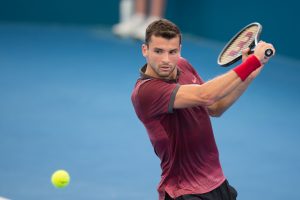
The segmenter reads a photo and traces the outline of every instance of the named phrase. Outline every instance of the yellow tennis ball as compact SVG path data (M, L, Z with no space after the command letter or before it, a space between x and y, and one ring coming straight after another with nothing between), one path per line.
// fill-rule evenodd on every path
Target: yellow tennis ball
M70 180L70 176L68 172L64 170L58 170L56 171L52 174L51 181L54 186L58 188L62 188L67 186L69 184Z

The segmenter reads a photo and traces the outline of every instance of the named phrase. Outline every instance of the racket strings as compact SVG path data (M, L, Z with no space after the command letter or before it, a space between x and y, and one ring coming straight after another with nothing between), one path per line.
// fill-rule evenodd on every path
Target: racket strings
M222 64L225 64L241 56L241 51L247 48L252 44L256 37L259 32L259 26L255 25L253 25L243 30L240 34L236 36L236 38L231 41L231 42L223 52L224 53L220 56L220 60L218 61Z

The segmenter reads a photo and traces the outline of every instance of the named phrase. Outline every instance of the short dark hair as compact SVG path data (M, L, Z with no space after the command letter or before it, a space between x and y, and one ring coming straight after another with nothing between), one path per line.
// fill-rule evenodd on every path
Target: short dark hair
M145 44L148 45L151 39L152 35L159 37L162 37L166 39L172 39L178 36L179 36L179 41L181 45L181 32L179 28L173 23L170 21L166 19L160 19L153 22L147 27L146 31L145 40Z

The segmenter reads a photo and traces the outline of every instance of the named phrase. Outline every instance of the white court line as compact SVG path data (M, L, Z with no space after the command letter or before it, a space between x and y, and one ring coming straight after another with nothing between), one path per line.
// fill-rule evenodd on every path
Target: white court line
M0 196L0 200L10 200L6 198L5 198Z

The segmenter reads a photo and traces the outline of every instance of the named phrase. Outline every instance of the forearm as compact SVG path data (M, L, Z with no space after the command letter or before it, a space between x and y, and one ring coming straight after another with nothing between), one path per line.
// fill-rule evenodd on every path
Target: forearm
M256 69L260 67L260 63L256 57L252 57L248 59L240 65L232 70L201 85L184 85L180 87L176 95L174 104L174 108L183 108L201 105L207 107L212 105L219 101L232 92L238 88L243 81L246 81L247 77Z
M260 61L258 60L256 56L253 55L240 65L235 68L227 74L232 73L236 76L232 75L233 78L231 82L227 83L229 85L226 85L226 78L224 83L219 83L219 88L214 90L212 88L212 93L215 93L215 100L218 101L226 96L229 96L229 102L233 101L241 95L245 90L250 83L254 76L251 76L252 73L256 71L254 74L258 73L257 71L260 71L261 65Z
M238 87L229 94L223 98L212 105L207 107L210 115L213 116L217 117L223 114L239 97L243 94L250 84L256 77L260 72L262 70L263 66L261 66L252 72L251 68L247 68L251 70L247 73L251 72L248 75L244 73L243 68L241 74L241 69L239 66L233 70L238 73L242 80L244 80ZM258 52L255 53L255 56L263 63L267 63L264 61L267 61L265 55L264 57L265 48L270 48L274 50L273 46L271 45L267 45L269 47L262 48L262 46L265 45L262 41L260 44L261 48L256 48ZM250 48L246 49L242 52L243 56L243 63L248 57L248 52L251 50L249 49ZM252 65L250 66L252 67L256 65L256 64ZM255 60L253 60L253 63L255 63Z
M231 70L228 72L209 81L201 85L181 85L177 93L174 104L174 108L183 108L197 106L201 105L202 106L209 106L213 104L223 98L234 90L242 81L235 72Z
M253 80L253 78L249 78L251 77L248 78L238 86L237 86L235 90L234 90L226 96L218 101L212 105L207 107L209 112L210 116L217 117L221 116L235 101L239 99L239 98L246 90Z
M242 84L242 80L239 78L235 72L231 70L225 74L216 78L205 83L205 86L201 92L198 93L201 95L206 93L207 99L210 99L212 103L218 102L219 101L234 91Z

